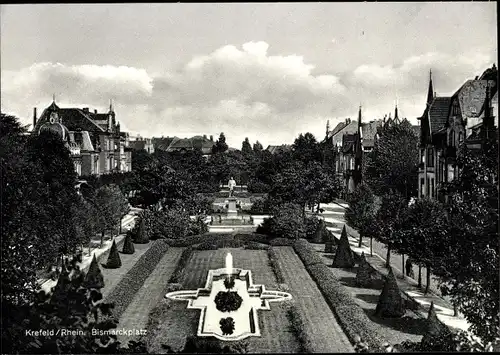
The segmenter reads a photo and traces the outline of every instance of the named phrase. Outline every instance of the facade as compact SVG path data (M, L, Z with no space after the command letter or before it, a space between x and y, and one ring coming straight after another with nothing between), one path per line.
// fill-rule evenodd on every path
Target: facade
M362 180L362 172L363 154L373 150L375 143L378 138L378 133L383 125L383 120L374 120L366 123L362 122L362 114L360 106L357 122L348 118L344 122L340 122L332 131L327 134L327 139L331 141L331 145L334 151L335 163L335 171L338 178L343 181L344 193L351 193Z
M144 138L139 136L134 140L128 140L128 147L135 150L144 150L148 152L149 154L153 154L154 152L154 146L153 142L151 138Z
M496 66L494 65L479 77L467 81L450 97L437 97L433 92L432 76L430 77L426 107L423 114L419 119L421 123L420 157L419 174L419 197L435 198L444 201L446 197L439 187L444 183L451 182L459 172L456 165L457 149L460 144L475 141L480 147L479 136L485 121L491 118L493 126L498 127L497 108L497 81L497 73Z
M281 152L290 152L292 149L292 145L286 144L282 144L284 145L267 145L269 146L265 149L269 152L274 155L275 154L277 154Z
M108 113L90 112L88 108L61 108L53 101L51 105L44 110L40 118L36 118L36 107L34 111L33 133L38 134L44 130L51 130L58 133L68 146L75 165L75 170L79 176L100 175L115 172L124 172L131 171L131 152L125 149L126 137L120 131L120 124L116 122L115 113L111 105Z
M168 137L152 138L152 143L153 149L161 150L167 152L176 152L189 151L197 149L201 150L204 157L206 158L212 154L212 148L215 144L212 134L208 139L206 135L198 135L190 138Z

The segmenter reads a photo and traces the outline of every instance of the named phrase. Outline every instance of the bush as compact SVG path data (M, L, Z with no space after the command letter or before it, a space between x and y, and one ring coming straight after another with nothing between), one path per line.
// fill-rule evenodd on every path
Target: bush
M328 239L328 232L330 232L326 229L326 225L324 221L325 220L319 220L319 222L315 231L313 237L310 241L318 244L325 243Z
M269 247L268 252L269 262L272 269L276 277L277 283L281 284L286 282L281 268L278 262L278 258L276 253L274 249Z
M236 291L219 291L215 297L214 301L216 305L216 309L222 312L230 312L235 311L239 309L243 301L243 300Z
M248 191L254 193L265 193L270 191L271 187L270 185L265 183L261 181L256 179L252 179L248 184Z
M384 352L383 344L387 342L382 335L372 326L371 327L372 322L365 313L359 306L354 307L350 306L339 306L335 308L335 312L344 331L353 344L356 342L356 334L368 345L370 352Z
M122 251L123 254L134 254L135 250L134 243L133 245L132 239L132 235L129 230L126 234Z
M329 267L324 264L316 264L314 265L310 265L308 270L318 285L327 302L333 307L336 307L340 305L347 306L358 307L351 293L340 282L332 273Z
M133 242L137 244L148 244L152 235L152 211L147 209L142 211L141 211L131 232L133 237Z
M114 239L111 247L107 261L105 265L102 265L106 268L113 269L121 267L122 264L121 261L117 246L116 245L115 241Z
M183 276L185 268L192 254L193 248L191 247L186 247L188 248L184 249L177 264L176 268L173 273L169 280L169 283L180 283L181 280Z
M85 277L83 285L87 288L91 288L100 289L104 287L104 279L101 271L97 262L97 260L95 254L94 254L88 271Z
M270 238L269 236L265 234L255 233L242 233L234 235L234 239L240 240L249 241L267 244L269 242Z
M321 258L318 254L310 245L306 240L300 239L302 240L295 241L293 245L295 251L306 267L306 270L309 265L320 264L324 264Z
M244 247L244 248L250 250L266 250L270 248L270 246L266 244L251 241L247 241Z
M190 236L202 234L206 233L209 231L208 226L204 221L205 217L204 215L198 215L194 221L190 219L189 223L189 227L188 234Z
M299 352L304 353L312 353L316 352L313 345L314 344L305 329L305 323L303 318L294 303L287 303L285 306L287 310L287 317L291 324L292 329L299 343L300 347Z
M274 246L293 246L293 245L295 241L290 239L282 238L274 238L269 241L269 245Z
M255 200L252 205L249 212L252 214L259 215L265 215L270 213L271 206L270 205L268 198L258 198L260 199L255 199Z
M311 217L306 217L305 226L305 237L308 241L313 239L316 232L319 224L320 224L320 220L316 217L315 216Z
M302 207L296 204L290 203L285 203L273 208L273 218L265 219L261 226L257 227L257 232L260 233L278 237L293 239L301 238L305 236L305 226Z
M185 347L182 353L210 353L214 354L227 353L249 353L249 343L244 340L227 342L219 340L215 338L211 337L206 338L204 337L191 336L187 338Z
M168 244L160 240L153 242L153 244L141 257L120 281L116 287L114 288L106 299L107 302L114 304L113 316L118 320L130 304L136 294L156 267L169 248Z

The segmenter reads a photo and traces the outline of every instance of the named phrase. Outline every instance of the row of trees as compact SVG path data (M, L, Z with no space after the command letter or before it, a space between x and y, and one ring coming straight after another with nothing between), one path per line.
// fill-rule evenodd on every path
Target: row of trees
M390 250L408 256L421 267L427 267L427 293L430 283L431 273L438 278L442 293L450 296L453 305L462 312L472 326L471 330L485 342L494 341L500 332L499 300L498 215L498 170L497 137L491 141L479 152L469 150L466 145L461 146L456 163L459 168L459 175L450 183L442 187L448 197L446 203L428 199L417 199L409 204L410 197L416 196L417 141L408 127L392 127L383 134L380 143L369 158L364 171L367 183L361 184L348 198L349 206L345 215L347 222L359 231L361 245L363 236L368 235L385 244L388 248L386 263L390 266ZM419 271L419 287L422 282Z

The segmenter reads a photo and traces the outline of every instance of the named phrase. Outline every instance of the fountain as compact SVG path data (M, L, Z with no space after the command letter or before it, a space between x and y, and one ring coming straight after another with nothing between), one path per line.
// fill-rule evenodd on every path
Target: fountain
M233 257L229 252L225 259L225 268L209 270L205 286L197 290L184 290L167 293L166 297L173 300L188 301L188 309L201 309L197 332L197 336L212 336L221 340L230 341L240 340L252 336L261 336L257 310L270 310L270 303L291 299L291 294L284 292L266 290L264 285L253 285L251 270L233 268Z

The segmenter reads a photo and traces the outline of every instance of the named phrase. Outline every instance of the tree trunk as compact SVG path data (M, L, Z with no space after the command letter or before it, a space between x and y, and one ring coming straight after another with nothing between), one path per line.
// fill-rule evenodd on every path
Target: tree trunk
M430 265L426 265L427 270L426 279L426 286L424 294L426 294L428 293L430 289L431 275L431 270Z
M456 305L453 305L453 312L454 310L453 316L456 317L458 316L458 310Z
M92 255L91 254L91 246L92 242L90 239L88 246L88 256Z
M404 253L401 254L402 260L402 269L401 267L402 273L402 279L405 279L406 272L405 267L404 257Z
M389 244L388 243L387 247L386 262L385 267L388 268L390 267L390 259L391 245Z
M320 203L318 203L317 211L319 214L320 210Z
M363 233L362 231L359 231L359 240L358 247L362 248L360 247L362 247L362 243Z
M419 267L418 276L418 283L417 287L420 288L422 287L422 269L421 265L417 266Z
M103 247L105 232L104 230L101 231L101 235L100 248L101 248Z
M124 216L122 216L119 221L119 234L122 234L122 221Z
M374 237L370 236L370 256L373 256L373 238Z

